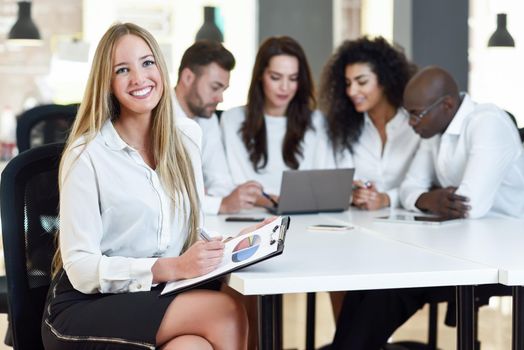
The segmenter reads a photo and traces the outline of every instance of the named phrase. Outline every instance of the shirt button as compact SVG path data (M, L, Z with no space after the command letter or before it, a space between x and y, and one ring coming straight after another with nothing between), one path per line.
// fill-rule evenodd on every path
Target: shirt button
M141 289L142 287L142 286L139 282L136 287L137 289Z

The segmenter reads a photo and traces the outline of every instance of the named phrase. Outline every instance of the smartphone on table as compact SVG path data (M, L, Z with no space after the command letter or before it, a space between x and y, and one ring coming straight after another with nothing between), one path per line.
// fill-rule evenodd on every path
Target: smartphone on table
M261 222L266 218L262 217L253 217L233 216L228 216L230 217L226 217L225 220L227 222Z
M315 224L317 225L312 225L308 227L308 230L317 231L346 231L354 228L352 227L354 226L347 225L327 224Z

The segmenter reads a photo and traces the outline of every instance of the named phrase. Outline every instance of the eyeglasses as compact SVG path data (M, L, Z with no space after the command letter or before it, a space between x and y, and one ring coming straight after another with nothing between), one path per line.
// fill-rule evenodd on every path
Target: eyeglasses
M449 95L444 95L439 98L433 103L429 106L423 110L421 112L417 113L410 111L409 110L410 117L414 118L417 123L421 121L425 115L426 115L432 110L440 104Z

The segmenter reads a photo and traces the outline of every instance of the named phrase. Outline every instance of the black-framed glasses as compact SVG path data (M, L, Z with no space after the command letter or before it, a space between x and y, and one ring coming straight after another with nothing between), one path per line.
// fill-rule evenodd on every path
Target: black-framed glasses
M422 111L418 113L410 111L409 112L410 117L414 118L417 123L421 121L425 115L426 115L432 110L440 104L449 95L444 95L439 98L434 102L423 110Z

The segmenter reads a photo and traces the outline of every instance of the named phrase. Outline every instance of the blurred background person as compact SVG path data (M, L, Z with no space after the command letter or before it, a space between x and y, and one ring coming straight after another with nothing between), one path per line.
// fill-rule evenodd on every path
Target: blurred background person
M261 185L254 181L248 181L237 186L233 184L226 159L218 119L215 113L217 105L223 101L223 93L229 86L230 72L235 66L234 56L220 43L207 40L198 40L185 51L180 64L177 84L175 88L174 110L177 118L191 118L198 123L202 129L202 161L205 191L206 193L203 199L203 210L206 214L235 213L243 209L251 208L261 194Z
M321 81L320 103L328 124L328 132L336 167L352 167L356 168L352 204L364 210L375 210L386 207L399 207L398 191L421 139L409 125L409 115L402 107L403 91L415 68L400 50L396 49L381 37L373 39L363 37L355 40L343 42L329 60L324 68ZM330 292L335 318L337 320L345 292Z
M248 96L247 105L234 108L223 113L221 123L228 162L235 185L252 179L262 184L264 191L276 199L279 195L283 170L298 169L309 169L323 167L329 154L323 115L315 109L314 85L307 60L300 44L290 37L269 37L259 48L254 65ZM260 197L257 203L264 206L274 205L266 198Z
M402 107L402 97L405 85L415 70L402 52L380 37L373 39L363 37L358 39L342 43L325 66L321 80L320 99L321 108L328 122L328 133L338 167L355 167L355 187L352 198L352 203L359 208L369 210L399 206L398 190L420 141L420 137L408 125L409 116Z

